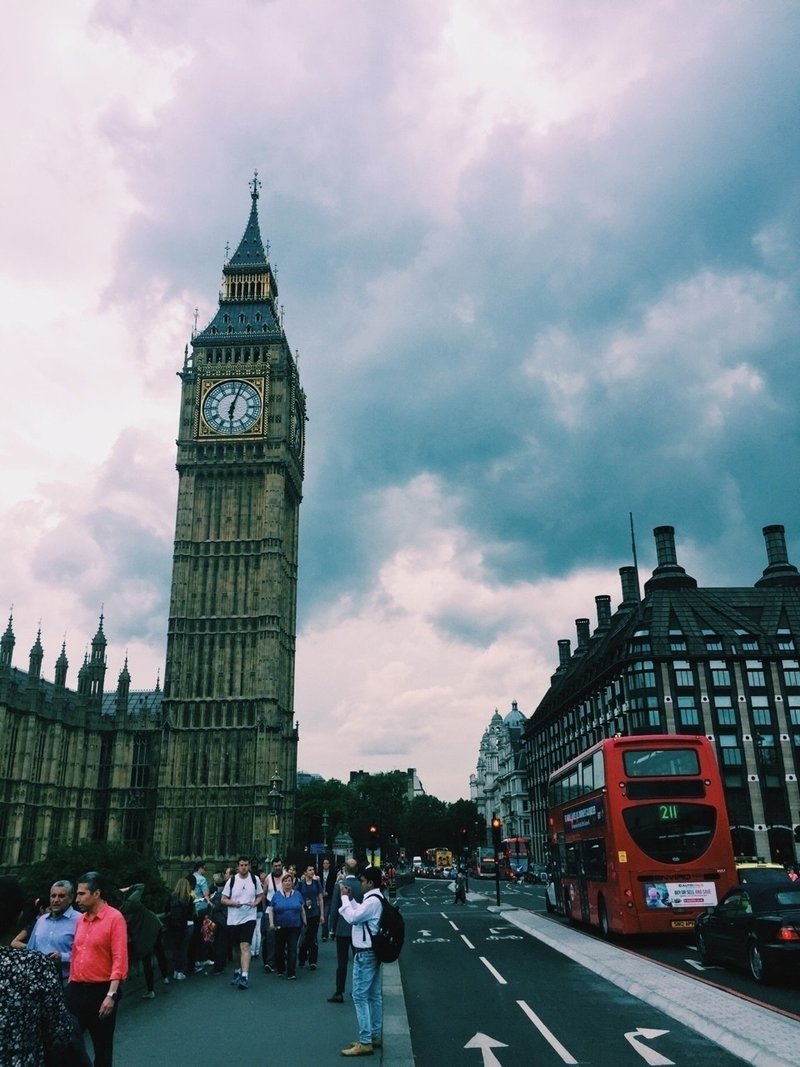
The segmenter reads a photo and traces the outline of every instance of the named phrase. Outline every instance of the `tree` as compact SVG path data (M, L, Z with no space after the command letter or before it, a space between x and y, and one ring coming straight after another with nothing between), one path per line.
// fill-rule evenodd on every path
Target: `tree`
M313 781L305 788L298 791L295 813L295 844L304 851L312 843L321 843L323 839L322 823L324 812L328 814L328 844L330 845L338 832L349 829L353 800L352 794L348 786L336 779L324 781Z
M138 851L125 845L86 841L74 846L59 846L49 852L45 859L29 866L20 874L20 882L25 892L32 897L49 897L49 889L53 882L60 879L68 879L75 884L80 876L90 871L99 871L108 881L110 903L120 903L119 889L138 883L145 883L143 899L146 906L157 912L163 911L169 895L169 889L164 883L155 862Z
M448 840L449 836L448 804L430 795L416 796L410 803L403 830L403 840L405 844L407 856L422 855L428 849L441 846L452 847Z

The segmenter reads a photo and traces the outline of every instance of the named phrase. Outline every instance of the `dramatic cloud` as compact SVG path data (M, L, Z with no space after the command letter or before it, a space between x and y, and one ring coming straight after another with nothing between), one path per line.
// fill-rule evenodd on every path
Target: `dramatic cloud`
M794 561L800 560L800 507L790 479L800 460L795 407L800 388L798 63L800 12L791 0L634 3L415 0L399 5L242 0L186 6L171 0L74 0L68 5L27 5L8 17L2 132L13 149L0 176L5 396L1 443L0 550L7 564L0 591L13 606L20 666L41 622L48 674L66 630L72 677L104 609L112 682L127 650L134 686L150 687L163 664L176 482L174 443L184 345L214 314L226 242L238 242L249 211L247 182L258 167L262 229L276 264L288 338L298 350L310 417L302 513L296 714L301 724L300 764L325 776L416 765L427 789L449 800L466 794L481 734L495 707L533 712L556 664L556 645L604 592L619 600L617 569L630 561L629 511L635 515L643 573L654 566L651 527L675 524L681 561L702 584L753 584L766 564L760 526L782 521Z

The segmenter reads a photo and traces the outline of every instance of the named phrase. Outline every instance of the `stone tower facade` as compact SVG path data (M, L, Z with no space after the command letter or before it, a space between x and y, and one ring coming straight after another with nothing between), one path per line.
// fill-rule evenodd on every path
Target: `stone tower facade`
M298 740L293 708L299 513L302 491L306 399L281 320L276 279L262 241L258 217L258 176L251 183L252 208L242 241L223 269L223 286L216 315L205 329L194 335L184 359L177 449L178 495L163 704L162 756L154 848L165 869L185 869L187 856L230 861L239 851L265 858L279 841L292 841ZM268 797L276 774L281 780L282 806L278 839Z

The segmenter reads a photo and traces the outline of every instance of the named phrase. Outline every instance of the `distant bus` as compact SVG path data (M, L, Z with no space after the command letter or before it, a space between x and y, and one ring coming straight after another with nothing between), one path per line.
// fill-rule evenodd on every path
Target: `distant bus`
M500 873L506 877L515 877L521 868L523 872L528 870L530 855L530 837L513 837L501 840L500 851L503 869Z
M704 736L644 735L604 739L554 773L549 779L547 824L557 910L574 920L598 927L604 935L686 931L693 928L696 916L707 906L712 906L738 882L722 785L713 747Z
M496 868L494 849L486 847L478 847L476 857L476 873L478 877L488 877L495 878Z

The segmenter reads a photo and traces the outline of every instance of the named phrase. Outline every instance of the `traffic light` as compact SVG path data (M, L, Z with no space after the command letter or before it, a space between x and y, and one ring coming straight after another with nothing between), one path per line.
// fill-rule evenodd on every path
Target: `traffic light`
M800 825L796 825L794 828L794 838L795 842L800 842Z
M492 837L493 847L498 850L501 840L502 820L494 814L491 821Z

